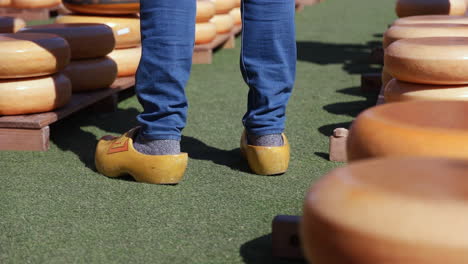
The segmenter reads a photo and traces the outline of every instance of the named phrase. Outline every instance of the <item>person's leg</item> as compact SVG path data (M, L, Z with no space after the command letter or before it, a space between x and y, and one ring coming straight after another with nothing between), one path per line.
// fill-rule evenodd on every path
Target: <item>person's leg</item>
M243 77L249 87L248 102L248 109L243 119L243 123L246 129L251 144L263 146L278 146L283 144L281 135L285 126L285 110L295 81L296 59L295 25L294 21L295 13L295 0L242 0L242 7L243 26L241 58L240 64Z
M135 148L141 152L148 154L175 154L180 152L179 142L181 137L181 132L185 125L187 108L188 106L184 89L189 77L192 61L195 32L196 0L180 0L176 3L172 0L141 0L141 10L142 56L136 77L136 92L139 100L144 110L137 118L142 127L136 139Z

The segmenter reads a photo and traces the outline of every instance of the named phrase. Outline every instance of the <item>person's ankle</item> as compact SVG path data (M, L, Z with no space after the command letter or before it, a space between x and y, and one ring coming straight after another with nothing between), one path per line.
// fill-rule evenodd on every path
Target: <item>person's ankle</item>
M152 140L144 138L139 132L135 137L133 145L136 150L141 153L148 155L175 155L180 154L180 141L176 140Z
M250 145L259 146L272 147L276 147L283 146L284 144L282 136L282 134L269 134L267 135L258 136L254 135L248 135L248 142Z

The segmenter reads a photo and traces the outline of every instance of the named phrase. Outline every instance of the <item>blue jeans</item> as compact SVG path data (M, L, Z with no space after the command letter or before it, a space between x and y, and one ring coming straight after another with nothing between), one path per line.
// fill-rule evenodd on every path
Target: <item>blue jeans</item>
M188 105L184 89L190 75L194 42L195 28L196 0L141 0L142 56L136 78L136 90L138 98L144 110L137 118L142 127L141 134L148 139L171 139L180 140L182 130L185 126ZM262 135L282 133L284 129L286 107L295 81L296 59L295 26L295 0L243 0L241 9L242 13L243 27L240 66L243 77L249 88L247 110L243 118L244 127L250 135Z

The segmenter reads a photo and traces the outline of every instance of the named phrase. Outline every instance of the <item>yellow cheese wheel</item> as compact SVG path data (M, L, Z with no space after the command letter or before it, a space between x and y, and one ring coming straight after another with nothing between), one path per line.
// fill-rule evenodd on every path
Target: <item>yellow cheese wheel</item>
M0 56L1 60L0 67L0 79L11 78L16 78L33 77L53 74L63 69L70 62L70 49L68 43L62 38L56 35L46 34L25 33L23 34L0 34Z
M234 20L231 15L227 14L223 14L221 15L216 15L209 21L214 24L215 24L217 33L219 34L230 33L234 26Z
M11 0L11 6L15 8L23 9L38 8L46 8L53 7L57 6L61 4L61 0Z
M468 83L468 37L442 37L438 38L427 38L403 39L395 42L385 49L385 67L390 74L397 79L408 82L431 84L440 84L444 85L459 84L464 84Z
M23 33L48 33L55 34L67 40L71 50L71 59L78 59L95 58L105 56L113 50L115 46L115 41L112 29L106 25L102 24L81 24L60 24L40 25L23 28L20 32Z
M241 0L235 0L235 7L241 7Z
M208 0L204 1L202 1L198 0L197 3L196 22L199 23L207 22L214 16L216 12L214 3Z
M89 91L106 88L109 88L111 84L115 81L118 72L117 65L113 60L107 57L101 57L103 58L80 60L72 61L64 70L63 72L70 80L72 84L72 88L73 92L82 92Z
M196 23L195 42L197 44L204 44L212 42L216 37L217 33L217 29L215 24L209 22L207 23Z
M64 15L56 18L55 23L65 24L74 23L98 23L105 24L113 29L114 37L116 42L115 47L118 48L127 48L136 47L141 44L140 27L140 21L138 16L98 16L76 15Z
M0 115L16 115L27 114L51 111L55 109L63 106L69 102L72 93L70 80L62 74L59 73L52 76L5 80L0 80Z
M216 14L225 14L229 13L232 9L236 7L236 0L210 0L215 4Z
M466 16L459 16L439 15L428 15L424 16L414 16L396 19L393 25L414 24L464 24L468 24L468 17Z
M468 159L468 118L468 102L462 101L406 101L380 105L369 109L360 114L351 126L347 143L348 157L349 161L385 156L438 156Z
M468 85L437 85L419 84L403 82L393 79L387 84L385 91L385 101L388 102L407 101L414 100L455 100L468 101Z
M11 5L11 0L0 0L0 7L10 7Z
M234 20L234 24L237 25L241 25L242 23L241 11L240 8L235 8L230 11L230 15L232 16Z
M140 5L139 0L95 0L91 1L75 0L62 0L65 7L74 12L88 14L95 14L99 15L104 14L134 14L140 12Z
M396 25L391 27L385 32L383 40L383 46L384 48L388 47L391 43L401 39L413 38L432 37L461 37L468 36L468 24L407 24L405 25Z
M464 15L466 11L467 7L465 0L397 0L396 11L398 17L404 17L422 15Z
M306 196L300 230L302 244L307 260L315 264L342 264L346 263L375 264L389 263L398 264L419 264L468 263L468 238L460 234L468 233L468 206L466 173L468 169L467 161L438 158L413 158L398 158L376 159L353 163L345 167L336 169L319 179L311 188Z
M24 20L20 18L19 18L0 16L0 33L14 33L26 26L26 24Z
M131 76L135 75L138 67L142 51L140 46L135 48L123 49L119 49L115 50L107 56L114 60L117 65L118 71L118 77Z

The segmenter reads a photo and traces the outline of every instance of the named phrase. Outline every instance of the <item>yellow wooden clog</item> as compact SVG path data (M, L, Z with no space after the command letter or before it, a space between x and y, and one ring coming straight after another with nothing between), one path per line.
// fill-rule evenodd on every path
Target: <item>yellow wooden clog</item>
M129 173L136 181L157 184L176 184L180 182L186 169L188 161L188 157L187 153L182 153L175 155L148 155L141 153L134 149L133 144L133 135L139 128L134 128L120 137L106 136L99 141L96 149L95 160L95 164L98 171L102 174L109 177L118 177Z
M245 131L242 136L241 141L240 147L242 155L246 158L250 168L255 174L264 175L273 175L282 174L286 172L288 168L290 156L290 146L286 137L283 133L282 135L284 146L274 147L259 146L249 145L247 141L247 135Z

